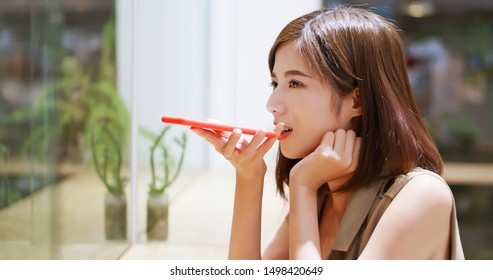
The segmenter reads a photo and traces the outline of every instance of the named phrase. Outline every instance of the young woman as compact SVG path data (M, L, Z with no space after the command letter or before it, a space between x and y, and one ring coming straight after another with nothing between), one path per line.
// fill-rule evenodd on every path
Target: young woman
M231 259L436 259L464 258L457 229L454 201L450 189L440 176L443 166L441 158L416 106L407 76L404 47L396 25L367 10L343 6L332 9L315 11L295 19L282 30L270 51L269 62L273 90L266 107L273 115L279 148L276 170L277 187L280 194L289 200L289 208L282 223L263 252L260 247L261 209L264 176L267 170L263 157L277 139L264 139L265 131L259 131L249 143L241 137L241 130L228 133L191 128L198 134L210 142L236 168L236 187L229 255Z

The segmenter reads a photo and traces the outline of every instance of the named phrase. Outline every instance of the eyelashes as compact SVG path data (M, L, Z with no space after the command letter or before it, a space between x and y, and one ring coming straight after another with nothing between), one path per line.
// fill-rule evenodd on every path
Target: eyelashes
M302 83L298 81L294 80L291 80L288 82L289 88L297 88L303 85L302 84ZM278 83L273 81L269 83L269 86L273 88L273 89L277 88L278 84Z
M291 80L289 83L289 86L292 88L297 88L302 85L301 84L301 83L295 80Z

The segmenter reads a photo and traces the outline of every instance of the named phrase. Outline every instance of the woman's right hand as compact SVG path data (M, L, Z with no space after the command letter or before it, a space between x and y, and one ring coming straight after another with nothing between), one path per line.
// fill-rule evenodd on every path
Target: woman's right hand
M278 123L274 130L278 134L276 138L265 138L266 130L259 130L250 142L243 138L242 137L242 133L240 129L236 129L232 132L218 131L214 131L200 128L192 127L191 130L208 141L214 146L215 150L224 156L235 167L237 174L246 178L251 178L264 175L267 168L263 158L268 151L270 150L284 128L284 123Z

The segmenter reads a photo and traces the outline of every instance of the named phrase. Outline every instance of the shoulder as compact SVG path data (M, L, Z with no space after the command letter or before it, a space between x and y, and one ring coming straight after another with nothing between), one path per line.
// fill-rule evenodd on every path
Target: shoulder
M448 246L450 227L450 218L453 202L452 194L449 187L437 174L433 174L427 171L414 174L395 197L382 216L374 231L362 256L370 258L389 259L425 259L434 258L438 255L445 256Z
M423 171L418 174L414 174L407 183L397 195L394 202L399 203L418 203L414 208L419 208L423 211L444 210L449 214L452 208L453 199L451 191L449 187L440 176L429 171Z
M453 203L453 195L448 185L440 175L424 169L419 168L397 177L396 180L403 180L403 187L395 196L386 212L396 212L404 217L418 219L441 219L446 217L450 217Z

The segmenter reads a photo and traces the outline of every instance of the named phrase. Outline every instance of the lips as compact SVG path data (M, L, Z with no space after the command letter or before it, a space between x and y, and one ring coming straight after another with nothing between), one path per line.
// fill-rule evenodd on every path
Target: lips
M292 133L293 129L291 128L285 127L281 133L278 139L278 140L282 140L286 138Z

